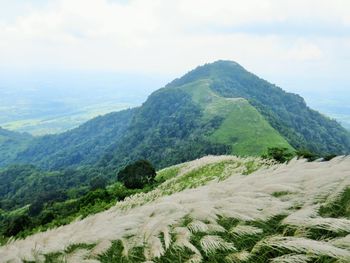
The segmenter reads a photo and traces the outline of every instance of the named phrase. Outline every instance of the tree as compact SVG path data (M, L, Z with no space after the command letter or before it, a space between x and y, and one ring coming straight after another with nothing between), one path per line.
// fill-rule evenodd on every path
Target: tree
M153 184L156 173L155 169L151 163L149 161L145 160L139 160L127 166L119 172L117 177L119 181L123 183L127 188L132 189L140 189L149 184Z

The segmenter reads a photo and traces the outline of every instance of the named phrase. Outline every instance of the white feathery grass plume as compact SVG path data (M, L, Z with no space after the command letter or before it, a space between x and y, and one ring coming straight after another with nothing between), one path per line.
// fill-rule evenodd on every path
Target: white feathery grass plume
M120 239L120 240L123 247L122 254L123 257L127 258L129 257L129 253L130 247L127 239L123 238Z
M112 246L112 242L109 240L103 240L100 242L91 250L90 255L94 257L99 255L105 252Z
M160 239L157 237L152 236L148 241L145 247L144 248L144 254L146 259L149 260L156 258L160 258L164 253L165 251L162 244Z
M207 223L208 231L206 232L211 233L221 233L226 232L226 229L222 226L216 223L209 223L208 225Z
M201 247L206 254L214 253L215 252L219 250L223 251L227 251L236 250L236 249L232 243L227 242L220 237L218 236L211 235L207 235L203 237L202 237L200 241L200 243Z
M174 248L177 249L182 249L187 248L195 254L202 256L201 255L201 254L197 248L190 242L191 232L185 227L177 227L174 229L175 237Z
M199 254L195 254L191 256L186 262L187 263L201 263L203 259L201 255Z
M331 242L334 246L345 249L350 250L350 235L349 235L345 236L345 237L332 240Z
M167 227L163 227L161 231L162 232L164 241L165 249L166 251L170 246L171 242L172 242L170 233L169 232L169 228Z
M198 220L195 220L193 221L187 225L187 228L193 233L203 232L207 232L208 230L208 226L204 223L203 222Z
M330 243L322 241L317 241L309 239L304 238L290 237L276 236L272 236L274 237L269 237L263 240L258 242L254 247L252 251L253 253L257 253L261 248L266 247L273 249L279 249L277 250L283 249L300 254L312 254L320 256L327 256L338 259L343 259L350 260L350 251L344 249L338 248L334 246Z
M174 228L173 232L175 235L175 244L173 244L177 247L183 248L186 247L185 243L189 242L191 235L191 233L188 228L184 227L177 227L175 228Z
M201 168L206 165L217 163L225 161L236 161L237 163L241 163L242 161L241 159L235 156L217 156L209 155L211 156L207 156L185 163L184 167L180 170L179 176L189 173L197 169Z
M263 230L259 228L253 226L245 225L238 225L232 228L231 228L229 232L233 235L238 237L242 236L251 235L258 235L264 232L263 231Z
M274 258L270 261L273 263L307 263L314 259L314 257L308 255L298 254L288 254L278 257Z
M327 218L319 217L317 212L319 208L319 204L315 206L311 206L303 208L291 214L282 221L283 224L296 226L300 227L301 226L306 228L326 230L336 232L346 232L350 233L350 220L346 219L338 218Z
M333 191L328 195L326 200L323 202L323 206L327 206L340 200L341 196L344 192L347 187L349 186L350 182L350 178L342 178L342 181L340 182L336 182L334 186L334 191Z
M231 263L238 263L245 262L249 260L251 256L249 252L244 250L244 251L237 252L231 253L225 257L225 261Z

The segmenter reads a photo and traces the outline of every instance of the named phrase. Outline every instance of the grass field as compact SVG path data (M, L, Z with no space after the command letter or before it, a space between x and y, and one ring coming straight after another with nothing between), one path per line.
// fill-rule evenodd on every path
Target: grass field
M49 134L54 134L63 132L76 127L85 122L97 116L106 114L112 112L121 110L135 106L134 105L125 103L107 102L87 106L83 106L75 110L73 109L56 113L47 113L43 112L43 114L34 117L22 118L19 117L15 120L7 122L1 123L0 122L0 126L6 129L15 131L20 132L27 132L35 136Z

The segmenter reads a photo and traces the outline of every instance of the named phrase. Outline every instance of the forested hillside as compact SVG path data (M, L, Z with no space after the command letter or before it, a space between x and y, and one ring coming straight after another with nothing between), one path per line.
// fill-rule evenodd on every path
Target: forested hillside
M48 135L36 138L29 147L17 155L13 162L18 163L26 163L38 165L42 168L51 170L62 169L72 166L91 164L96 163L110 146L116 143L124 135L137 108L134 109L119 111L95 118L89 121L75 129L56 135Z

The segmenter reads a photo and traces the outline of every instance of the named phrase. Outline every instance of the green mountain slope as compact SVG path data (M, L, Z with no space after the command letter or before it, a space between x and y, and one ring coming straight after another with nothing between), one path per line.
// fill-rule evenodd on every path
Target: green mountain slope
M277 132L270 125L258 111L246 100L242 98L226 98L216 95L210 88L210 81L206 80L200 80L180 87L181 89L190 93L195 103L199 104L203 112L203 119L208 121L215 118L221 117L223 120L220 125L209 137L210 141L221 144L230 145L232 154L249 156L260 155L266 152L268 148L273 147L292 148L284 138Z
M167 85L167 87L176 87L202 79L211 80L210 88L215 91L220 95L227 98L245 98L266 118L271 125L285 137L292 146L299 149L306 148L314 152L322 154L332 153L343 154L350 152L350 136L348 131L335 121L309 108L306 104L303 98L298 95L286 92L280 88L266 81L247 71L237 63L230 61L218 61L213 63L198 67Z

